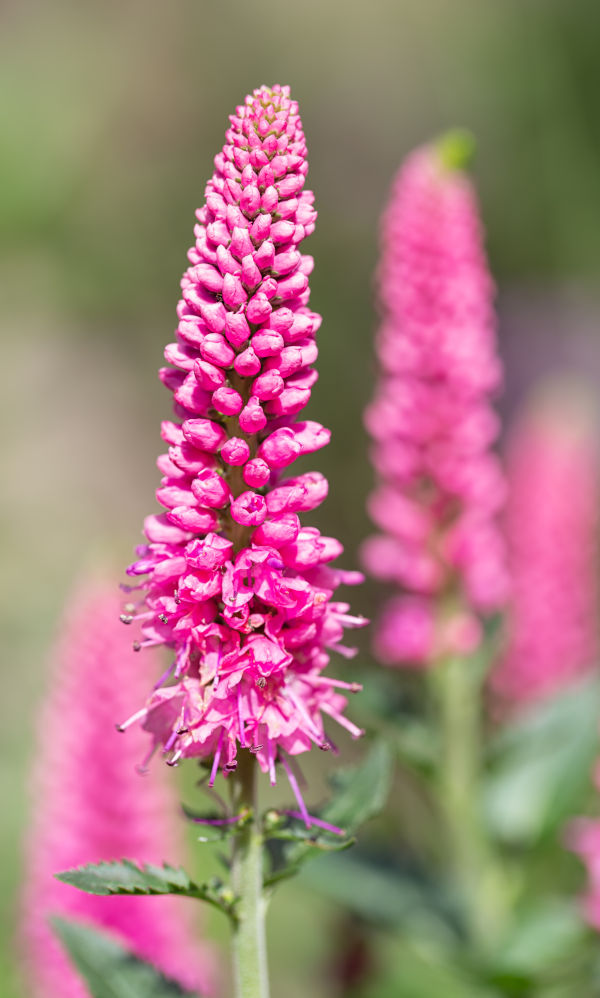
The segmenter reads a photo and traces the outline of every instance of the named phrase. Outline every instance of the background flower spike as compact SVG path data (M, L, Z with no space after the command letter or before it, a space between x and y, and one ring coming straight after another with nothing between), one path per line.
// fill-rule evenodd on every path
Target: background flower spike
M468 133L457 131L410 154L395 179L381 226L381 255L377 280L381 320L375 344L379 370L375 396L365 413L365 424L372 439L371 456L377 483L368 500L369 515L380 532L363 543L362 559L369 573L396 590L383 609L374 631L374 652L387 665L428 666L448 655L469 653L479 645L482 618L502 608L507 594L507 577L498 514L505 498L505 484L499 461L490 448L498 432L498 422L489 401L501 383L502 371L496 352L493 286L486 264L474 190L462 167L472 153L473 143Z
M144 753L146 739L138 728L125 737L115 730L115 721L125 715L146 692L153 661L136 656L124 640L124 629L119 620L119 598L116 584L88 580L75 592L67 608L55 658L51 689L40 716L32 797L32 815L26 847L26 873L20 931L24 969L32 998L86 998L88 993L52 931L47 918L51 915L75 918L95 927L107 929L137 956L153 963L159 970L200 994L213 994L216 980L216 955L210 945L198 936L188 901L172 897L104 897L82 893L55 879L55 873L87 863L130 857L141 863L162 864L167 857L174 863L182 860L182 828L178 823L179 806L174 786L161 766L141 777L135 767Z

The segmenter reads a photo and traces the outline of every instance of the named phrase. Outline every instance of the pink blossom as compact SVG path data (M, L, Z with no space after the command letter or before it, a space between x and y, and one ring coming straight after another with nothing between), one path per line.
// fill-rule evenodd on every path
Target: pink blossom
M600 498L600 466L598 456L598 435L594 411L581 385L573 390L562 384L540 394L517 421L510 438L507 456L509 496L505 520L514 590L508 617L508 647L492 677L492 686L497 697L511 704L523 704L556 692L598 661L597 617L599 601L597 568L598 546L598 505Z
M103 583L88 583L77 595L69 607L57 651L53 686L42 712L32 801L34 810L26 848L26 883L23 900L21 934L23 958L32 995L43 998L84 998L88 993L46 922L51 913L80 920L110 931L128 948L186 986L203 994L214 989L215 959L207 943L197 940L188 901L177 898L103 897L84 894L55 879L54 873L79 865L126 857L142 863L183 862L181 833L176 821L178 800L162 769L141 776L135 767L144 754L145 738L138 730L125 743L115 729L115 719L123 716L143 697L149 681L149 661L143 662L123 645L117 594Z
M472 651L480 641L481 627L478 618L502 608L507 590L503 545L496 518L506 491L499 462L489 449L499 429L489 399L501 381L501 367L495 351L495 323L492 305L492 283L486 267L474 191L465 173L445 159L446 148L442 143L414 151L397 175L383 219L378 283L381 320L376 342L379 376L375 397L365 412L365 423L372 440L371 455L377 482L368 502L370 517L381 532L365 541L362 551L363 564L373 576L398 590L383 612L374 637L376 655L387 665L428 665L441 654Z
M164 351L170 366L160 376L174 395L176 421L163 423L162 435L169 449L157 462L164 477L156 494L165 512L145 520L146 539L128 573L140 583L141 648L164 645L173 651L169 677L176 683L155 690L141 712L143 725L173 765L182 757L212 758L211 786L219 769L234 770L238 746L255 751L262 769L275 779L275 763L316 746L329 748L323 715L331 716L356 736L361 732L343 716L345 683L323 676L331 648L346 656L354 652L341 643L342 629L366 623L331 598L339 584L356 584L362 577L329 567L342 550L340 543L301 523L298 514L316 509L328 494L325 477L311 472L285 480L281 474L296 458L327 445L330 433L316 421L295 419L308 402L317 375L312 366L318 356L315 335L322 319L309 308L308 278L314 262L298 248L314 228L313 194L304 188L308 168L305 142L297 107L286 86L257 89L233 115L222 152L215 157L215 172L206 188L206 205L197 212L196 241L189 253L190 266L183 277L176 341Z

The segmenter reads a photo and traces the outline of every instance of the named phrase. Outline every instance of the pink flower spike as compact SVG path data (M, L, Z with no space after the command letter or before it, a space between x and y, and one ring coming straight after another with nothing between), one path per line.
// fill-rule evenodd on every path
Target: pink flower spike
M321 681L331 653L350 654L343 642L343 629L367 623L348 614L346 605L333 602L337 585L358 583L362 576L330 566L343 550L339 542L301 524L299 514L313 510L327 497L328 485L324 476L308 472L286 481L283 471L297 458L327 445L331 433L316 421L298 419L315 383L319 316L310 310L308 280L314 261L302 252L304 238L312 233L316 217L312 193L305 189L307 170L306 145L297 106L286 87L260 87L235 111L199 212L189 267L183 277L176 342L168 347L161 380L173 392L175 419L164 422L161 433L169 451L158 460L164 479L156 495L166 512L146 519L146 540L128 574L141 581L142 646L165 645L173 660L163 679L171 684L154 689L139 716L143 728L173 763L194 756L208 761L211 787L220 771L233 772L239 747L255 752L260 767L273 781L281 751L292 757L326 743L324 715L343 718L346 686L340 681Z
M563 379L542 386L519 417L509 437L506 461L509 487L505 524L513 586L507 621L507 647L491 676L491 687L499 704L512 710L558 692L587 672L598 660L599 647L597 614L600 597L597 568L599 545L600 461L598 456L599 426L596 402L588 386Z
M173 896L158 897L150 905L146 898L130 896L117 898L85 894L57 880L54 874L77 866L127 857L138 863L160 865L166 860L184 864L183 823L178 820L180 807L175 789L161 766L147 772L145 767L154 751L141 729L129 727L148 714L144 707L118 728L127 734L117 733L114 723L129 714L134 703L144 700L160 663L151 655L141 658L131 650L119 618L120 602L115 585L89 581L77 591L68 606L55 657L52 685L44 703L38 729L38 750L32 784L32 812L25 852L25 878L19 934L28 994L35 998L89 998L89 994L48 924L50 914L71 918L110 932L121 944L187 988L202 994L215 993L216 957L208 943L199 940L187 901ZM128 638L138 626L134 623L127 628Z
M396 176L381 226L381 255L378 273L379 304L382 317L376 341L379 376L374 399L365 412L365 423L372 440L371 457L376 473L376 486L368 501L369 513L379 533L364 542L361 560L371 574L394 588L376 626L373 643L375 654L384 665L427 667L451 654L471 654L482 640L481 619L502 609L508 595L508 579L498 514L504 500L505 486L499 461L489 448L497 434L497 421L489 400L501 381L501 365L496 355L493 286L486 266L475 194L460 158L468 150L457 136L451 136L411 154Z

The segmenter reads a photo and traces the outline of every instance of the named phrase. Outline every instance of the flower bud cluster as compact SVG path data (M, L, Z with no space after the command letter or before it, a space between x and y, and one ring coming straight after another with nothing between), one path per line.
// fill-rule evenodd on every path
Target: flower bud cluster
M285 86L257 89L234 114L198 216L189 268L183 278L175 342L166 348L161 380L173 392L176 420L163 423L162 436L169 448L157 461L163 477L156 497L166 511L145 519L146 540L128 574L142 577L143 646L165 644L175 652L170 674L178 683L155 690L142 719L174 763L182 756L214 757L211 783L219 767L235 769L237 746L251 748L273 779L278 750L296 754L316 745L329 747L321 715L330 714L356 734L360 733L341 713L347 701L335 687L348 685L322 676L330 648L352 654L341 643L343 628L364 623L331 597L338 584L360 582L360 575L331 568L329 563L343 551L338 541L300 523L299 514L313 510L327 497L328 483L320 473L306 473L285 479L281 475L297 458L327 445L331 433L317 422L297 418L308 402L317 376L315 335L322 319L309 308L308 278L314 262L298 248L314 228L313 194L303 188L308 168L305 141L297 106Z

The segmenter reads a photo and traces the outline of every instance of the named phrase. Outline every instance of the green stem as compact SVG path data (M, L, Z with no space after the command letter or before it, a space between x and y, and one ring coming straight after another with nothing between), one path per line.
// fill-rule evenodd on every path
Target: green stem
M265 927L266 901L263 891L263 837L256 815L256 759L247 751L241 751L236 775L235 804L237 814L245 807L251 812L251 818L242 827L234 840L232 872L232 884L239 901L236 907L237 922L234 929L233 944L234 998L269 998Z
M453 878L462 898L470 940L476 951L485 952L497 941L504 922L507 898L505 878L498 866L483 820L481 768L482 752L482 689L481 670L477 661L467 658L445 660L437 664L431 675L438 704L441 733L441 754L438 773L440 801L446 823L450 860Z

